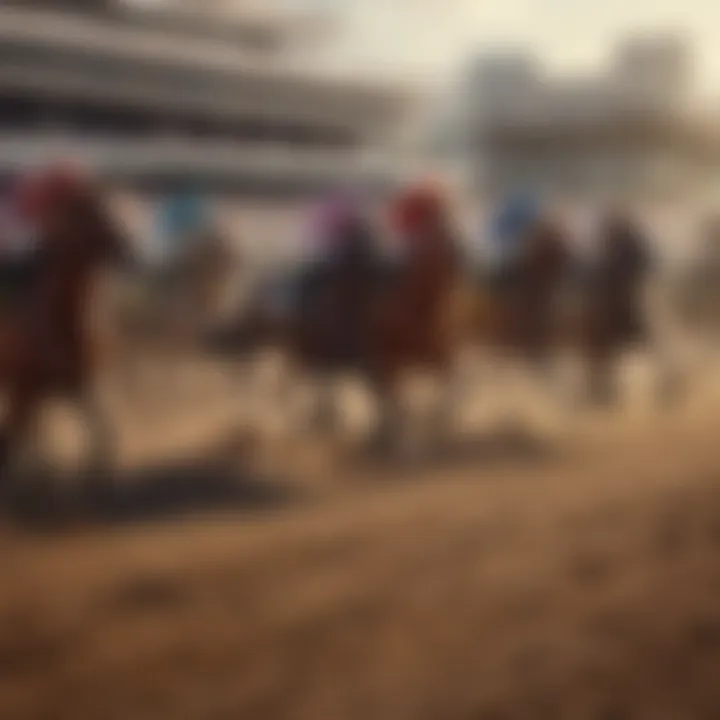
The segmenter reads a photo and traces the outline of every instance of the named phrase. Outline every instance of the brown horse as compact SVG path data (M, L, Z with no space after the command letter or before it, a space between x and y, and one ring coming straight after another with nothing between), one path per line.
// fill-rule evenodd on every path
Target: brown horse
M215 336L211 344L216 351L235 353L262 346L278 347L293 364L325 381L337 373L360 372L381 403L381 420L375 440L384 447L390 445L397 426L397 386L407 371L419 369L442 373L449 370L454 354L453 295L462 273L454 236L440 223L429 223L413 239L402 261L391 266L375 252L376 240L367 227L355 227L356 237L346 238L345 254L329 268L321 266L307 275L300 291L295 293L289 312L279 315L272 310L262 293L239 323ZM332 417L328 393L321 393L318 418L326 420Z
M491 286L484 284L480 286L474 320L474 333L483 344L532 359L541 357L556 342L555 327L556 307L562 285L572 267L572 258L567 236L561 224L555 219L543 218L532 228L527 238L527 251L511 270Z
M464 284L464 274L456 234L440 218L440 222L429 222L419 228L405 262L394 283L388 286L369 308L367 349L369 378L383 406L380 425L375 439L379 449L390 447L400 426L398 402L398 385L407 372L420 370L446 379L451 375L459 349L464 340L465 327L462 306L458 301ZM446 411L452 411L452 405L442 404L436 427L446 429Z
M650 254L650 245L639 225L629 213L619 209L610 209L606 214L601 228L599 254L585 286L584 303L579 334L589 374L591 397L597 401L607 403L615 400L617 396L613 371L620 354L627 350L642 347L649 349L663 361L657 394L660 401L674 400L681 389L682 379L675 360L667 352L668 348L661 342L655 327L651 326L645 304L645 290L653 264Z
M99 271L106 263L126 260L128 246L106 209L100 189L88 180L67 183L48 197L37 218L40 241L37 260L37 273L26 291L22 305L0 309L0 379L7 393L8 406L5 424L0 440L0 470L7 470L11 456L26 442L44 400L58 395L72 399L86 411L93 436L93 462L104 460L109 438L90 391L97 360L89 315L92 294Z
M554 218L545 218L536 224L528 238L527 252L515 271L514 277L507 288L481 287L476 295L472 321L474 338L484 347L499 350L507 356L538 362L541 369L547 369L547 363L558 350L571 350L580 358L587 372L590 398L600 403L614 399L613 372L619 358L627 350L643 342L654 344L654 338L644 316L642 293L648 269L645 243L630 220L612 213L601 230L598 256L588 269L580 269L573 259L569 235L563 225Z
M114 309L114 328L117 338L115 354L120 358L128 395L142 399L143 403L153 397L166 403L170 396L176 396L183 385L182 360L194 357L207 329L215 325L240 264L226 237L213 230L197 238L181 257L171 260L169 265L137 272L122 284Z

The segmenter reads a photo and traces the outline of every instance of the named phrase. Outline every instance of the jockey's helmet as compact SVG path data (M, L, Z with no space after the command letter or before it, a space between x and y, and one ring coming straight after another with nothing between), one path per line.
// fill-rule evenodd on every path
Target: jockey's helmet
M507 212L529 218L535 218L540 214L543 208L543 204L539 194L528 188L524 188L513 193L509 194L505 201L504 208Z
M545 209L539 195L528 189L523 189L508 194L500 205L494 217L492 233L497 242L511 241L515 240L542 219L545 214Z
M440 186L436 183L425 182L409 188L398 197L391 207L391 221L397 233L403 236L413 235L418 231L424 229L430 224L434 224L442 220L446 213L446 200Z
M316 208L313 224L314 234L320 239L324 240L336 237L341 234L361 217L362 211L359 200L352 194L345 192L336 192L323 199Z
M37 217L43 214L57 203L85 186L89 179L89 174L83 166L75 162L58 161L40 170L32 172L20 179L17 189L16 200L21 211L29 217Z

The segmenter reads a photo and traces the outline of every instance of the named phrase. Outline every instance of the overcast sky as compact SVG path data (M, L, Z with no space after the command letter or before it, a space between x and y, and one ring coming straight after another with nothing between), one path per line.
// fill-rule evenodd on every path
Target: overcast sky
M720 0L279 0L297 7L332 11L343 22L333 50L333 58L344 66L372 71L382 69L398 74L441 74L462 64L477 50L499 45L524 44L536 49L553 67L570 71L590 66L602 60L614 39L630 31L677 31L687 36L695 44L703 86L720 90Z
M350 65L389 66L422 72L440 72L457 66L479 49L506 44L524 44L536 49L552 66L569 71L595 65L604 58L613 42L619 36L636 30L678 32L688 37L696 47L703 84L720 90L720 0L289 0L297 4L334 10L345 20L345 28L337 48L338 57Z

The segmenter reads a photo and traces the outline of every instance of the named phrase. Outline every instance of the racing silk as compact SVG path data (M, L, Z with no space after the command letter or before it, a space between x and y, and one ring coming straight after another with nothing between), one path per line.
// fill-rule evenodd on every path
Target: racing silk
M363 214L359 205L350 195L334 195L319 204L313 212L305 240L305 252L306 258L310 263L330 261L343 253L344 247L351 234L351 230L362 222Z
M520 258L525 249L528 233L531 228L541 218L541 207L539 201L532 195L528 193L522 193L510 197L501 207L491 222L490 235L490 246L491 264L496 267L505 267Z
M162 259L172 258L188 250L191 242L200 234L208 230L211 225L210 212L208 205L202 196L191 193L182 193L165 199L158 208L154 238L154 254Z
M446 225L447 215L447 209L445 199L440 188L430 184L423 184L409 188L395 199L390 207L390 221L396 237L405 248L411 247L413 243L429 229L437 230L438 226Z

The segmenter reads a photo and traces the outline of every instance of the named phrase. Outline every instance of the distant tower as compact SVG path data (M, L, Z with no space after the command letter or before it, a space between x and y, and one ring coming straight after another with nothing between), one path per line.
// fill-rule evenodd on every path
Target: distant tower
M693 67L690 50L681 38L673 36L639 36L627 40L620 45L616 57L615 74L620 82L631 90L639 93L655 105L662 107L670 107L681 104L692 89Z

